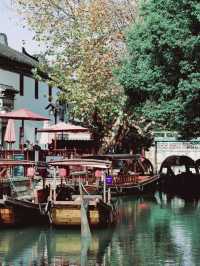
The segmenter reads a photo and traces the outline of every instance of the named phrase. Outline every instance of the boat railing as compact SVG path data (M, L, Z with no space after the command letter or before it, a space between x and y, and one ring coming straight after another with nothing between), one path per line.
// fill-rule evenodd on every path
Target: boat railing
M141 173L133 173L131 174L126 175L120 174L116 175L118 176L113 176L113 180L112 185L127 184L134 183L136 184L143 180L148 179L149 179L150 175L145 175Z
M0 183L5 183L10 182L10 180L14 182L18 182L29 181L30 179L30 177L22 176L18 177L11 177L7 178L3 177L0 177Z
M38 151L38 157L36 158L40 160L38 161L46 161L46 158L49 157L53 157L57 156L65 158L78 158L84 155L84 152L80 149L55 149L51 150L47 149L42 149ZM0 158L5 159L12 159L17 158L15 157L19 155L24 157L22 158L25 160L35 160L35 152L33 149L27 150L14 149L6 150L8 149L3 149L1 150L0 151Z
M136 183L137 181L137 177L139 176L138 174L128 175L119 174L119 175L113 177L113 183L114 185L129 183Z
M80 176L76 175L77 176L61 177L56 177L56 184L60 184L62 183L68 185L73 185L73 186L77 184L78 186ZM97 181L96 177L89 176L81 176L81 180L83 184L85 184L89 185L98 183L98 179ZM45 178L45 184L48 185L54 185L54 178L50 177L49 178Z
M145 179L149 179L150 175L143 175L140 173L132 173L134 174L122 175L118 174L120 175L113 176L112 185L126 184L134 183L136 184ZM71 186L78 185L79 181L80 175L71 175L73 176L65 177L56 177L56 185L64 183L63 184ZM82 184L87 185L99 186L97 185L102 182L101 181L101 180L96 178L95 176L82 175L81 178L81 180ZM50 178L45 178L45 184L48 185L53 186L55 183L54 179L52 177Z

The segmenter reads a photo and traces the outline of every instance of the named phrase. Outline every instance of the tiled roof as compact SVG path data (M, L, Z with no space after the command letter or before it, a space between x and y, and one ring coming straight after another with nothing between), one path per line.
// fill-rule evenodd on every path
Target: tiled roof
M27 65L31 67L36 67L38 63L38 61L34 59L23 53L21 53L7 46L0 43L0 57L4 57L4 58L12 61L15 62Z

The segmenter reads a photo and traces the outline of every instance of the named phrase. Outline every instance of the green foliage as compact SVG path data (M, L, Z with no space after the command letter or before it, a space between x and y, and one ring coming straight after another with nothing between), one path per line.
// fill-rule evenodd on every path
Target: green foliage
M148 119L155 122L156 126L165 129L177 130L186 138L188 138L200 136L200 5L199 0L150 0L142 3L140 10L140 16L137 22L129 30L126 35L126 39L128 50L128 54L122 63L122 67L118 70L118 75L120 82L123 86L128 97L128 104L132 112L141 113Z
M85 123L92 131L95 138L100 145L107 144L107 146L114 145L115 136L119 136L118 130L123 126L126 107L124 105L126 97L122 86L117 82L112 72L119 62L119 56L124 48L124 36L122 32L127 25L134 21L137 8L137 0L132 1L122 0L118 1L108 0L76 1L78 0L14 0L16 6L28 25L35 33L35 39L45 45L46 49L44 57L40 66L41 70L49 74L51 85L62 88L62 92L61 97L73 106L72 115ZM126 134L126 131L120 130L121 135Z

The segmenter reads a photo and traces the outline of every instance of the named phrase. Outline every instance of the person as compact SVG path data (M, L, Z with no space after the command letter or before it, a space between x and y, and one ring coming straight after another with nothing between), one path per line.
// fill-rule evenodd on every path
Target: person
M40 154L41 148L39 145L37 139L35 142L35 145L33 145L33 158L32 159L36 160L34 161L39 161Z
M36 139L35 144L33 147L33 150L36 151L40 151L41 149L41 148L37 140Z
M31 148L31 144L29 140L26 140L25 144L24 145L24 150L31 150L32 146Z
M27 146L25 142L23 145L23 149L26 150L27 150ZM21 143L21 145L22 145L22 144Z
M48 149L51 150L53 150L55 145L55 142L53 138L52 141L48 146Z

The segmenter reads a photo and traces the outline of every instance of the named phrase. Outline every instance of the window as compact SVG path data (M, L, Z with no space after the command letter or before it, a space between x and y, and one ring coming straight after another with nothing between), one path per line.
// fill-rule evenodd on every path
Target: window
M20 80L19 81L20 85L19 83L20 96L23 96L24 94L24 77L22 73L20 73Z
M35 128L34 133L34 140L36 144L37 138L37 128Z
M38 80L35 80L35 99L38 99L39 98L39 94L38 87L39 89L39 84Z

